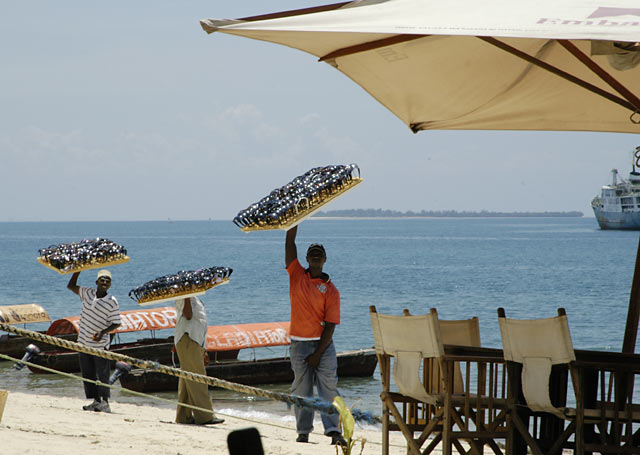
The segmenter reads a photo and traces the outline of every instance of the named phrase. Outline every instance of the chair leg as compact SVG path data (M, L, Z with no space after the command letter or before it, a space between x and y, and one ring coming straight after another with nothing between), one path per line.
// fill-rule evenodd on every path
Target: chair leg
M383 402L382 430L382 455L389 455L389 411L387 407Z
M561 455L564 444L569 439L570 435L575 433L576 445L575 454L578 454L578 443L579 437L578 435L576 421L571 421L567 427L558 437L553 445L549 450L549 454L557 453Z
M441 443L442 439L442 437L441 433L438 433L433 439L430 444L429 443L423 452L423 455L428 454L429 454L435 450L437 446Z
M459 454L466 455L471 452L466 451L462 445L461 444L459 440L455 439L452 442L452 443L456 448ZM477 452L473 452L476 453L477 455Z
M438 425L442 426L444 411L441 407L433 415L429 423L423 430L420 436L415 441L418 447L422 447L422 446L427 439L436 429ZM433 440L422 453L425 455L431 453L435 448L438 444L442 442L442 431L438 431Z
M451 438L451 433L452 429L453 421L451 413L451 406L452 406L450 393L445 393L444 408L444 412L442 426L442 440L443 438L442 447L442 455L452 455Z
M519 416L515 412L512 417L512 421L518 431L522 436L534 455L545 455L540 449L538 445L531 435L529 434L528 429L523 423Z
M388 396L386 392L381 392L381 398L385 403L385 404L391 412L395 419L397 425L398 425L406 440L409 453L412 455L422 455L420 450L415 441L413 437L413 433L409 429L403 420L402 415L399 413L390 397Z

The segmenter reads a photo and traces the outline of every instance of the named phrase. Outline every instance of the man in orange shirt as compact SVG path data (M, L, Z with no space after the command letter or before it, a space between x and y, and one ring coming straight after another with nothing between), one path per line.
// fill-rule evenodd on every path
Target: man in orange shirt
M290 281L291 323L290 329L291 343L291 364L294 375L294 381L291 387L292 394L305 397L312 397L314 383L321 398L330 402L338 395L337 386L337 361L335 348L332 338L335 328L340 322L340 295L327 274L322 271L326 260L326 253L322 244L313 244L308 248L306 258L309 267L304 269L298 260L295 240L297 233L297 226L287 231L285 246L285 262ZM309 442L309 435L313 430L314 409L295 407L298 442ZM331 444L347 445L339 428L339 414L323 414L321 416L326 435L332 438Z

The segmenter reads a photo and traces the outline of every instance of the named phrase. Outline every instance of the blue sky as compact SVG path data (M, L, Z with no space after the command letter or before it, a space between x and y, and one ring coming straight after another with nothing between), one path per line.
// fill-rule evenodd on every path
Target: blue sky
M427 131L415 134L344 75L309 55L277 45L219 34L208 35L198 26L201 18L233 18L323 3L304 0L185 2L160 0L135 2L6 2L0 21L0 158L0 221L89 220L231 219L237 212L313 166L356 162L366 182L326 208L377 208L403 210L581 211L592 217L589 202L610 179L611 167L628 173L633 148L640 144L638 135L591 133Z

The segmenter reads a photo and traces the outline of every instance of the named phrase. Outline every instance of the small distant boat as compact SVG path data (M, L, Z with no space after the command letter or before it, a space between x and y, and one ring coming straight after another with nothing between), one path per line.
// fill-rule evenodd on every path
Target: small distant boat
M592 200L591 205L600 228L604 230L640 230L640 173L635 168L640 165L640 147L636 147L631 171L627 180L620 178L617 169L612 169L612 182L608 185L604 185L601 189L601 194L597 196Z

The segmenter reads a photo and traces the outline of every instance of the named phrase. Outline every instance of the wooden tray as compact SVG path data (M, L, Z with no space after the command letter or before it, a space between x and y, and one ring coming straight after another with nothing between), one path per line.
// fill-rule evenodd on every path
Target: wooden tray
M41 256L37 258L38 262L44 266L61 274L69 274L82 271L101 268L105 268L111 266L126 263L131 259L128 256L115 260L98 263L89 264L74 266L67 270L62 270L58 269L47 262Z
M241 227L241 230L245 232L269 230L288 230L296 226L300 223L314 214L319 210L338 197L343 195L364 180L361 178L353 178L348 185L348 187L328 197L323 201L314 206L311 210L302 211L286 224L269 225L261 226L250 226Z
M147 306L165 302L178 300L190 297L199 296L205 294L207 291L219 286L229 283L229 278L227 278L218 283L204 291L192 291L187 293L183 293L175 294L169 297L165 297L157 299L145 301L141 303L138 303L138 305L143 306Z

